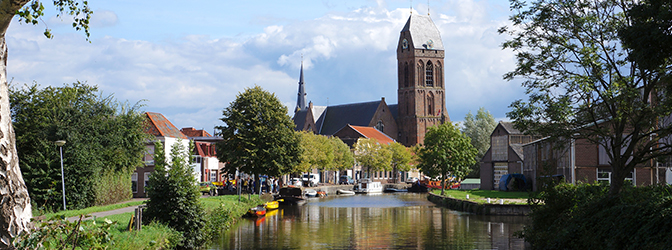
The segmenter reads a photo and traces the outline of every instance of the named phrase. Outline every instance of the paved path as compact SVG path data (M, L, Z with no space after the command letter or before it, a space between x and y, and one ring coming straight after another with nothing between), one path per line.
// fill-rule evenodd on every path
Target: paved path
M112 215L121 214L130 212L134 212L138 205L134 206L131 206L118 209L114 210L104 211L99 212L91 213L91 217L87 217L83 219L85 220L91 219L94 217L102 217ZM134 201L143 200L147 200L144 198L135 198L128 201L120 202L121 203L126 203ZM69 217L68 220L72 222L79 220L79 216L74 216L76 217Z

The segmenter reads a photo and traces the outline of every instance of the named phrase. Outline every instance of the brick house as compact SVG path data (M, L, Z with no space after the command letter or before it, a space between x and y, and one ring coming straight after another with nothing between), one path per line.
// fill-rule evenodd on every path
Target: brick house
M225 164L219 161L216 155L216 143L223 139L220 137L216 137L211 135L203 129L198 130L190 127L187 128L183 128L179 130L191 140L194 141L194 150L192 153L192 164L196 164L199 169L200 176L198 176L198 182L205 182L209 181L214 182L218 182L223 180L222 175L222 170Z
M159 141L164 145L165 151L166 159L170 159L170 149L172 145L181 141L187 149L189 145L188 137L183 134L168 120L161 113L149 112L145 112L146 119L145 132L153 136L153 139L146 142L146 152L143 161L145 162L144 166L138 167L136 169L132 175L132 190L134 198L146 197L145 187L147 186L150 174L154 171L154 162L153 158L155 150L154 146L154 142Z

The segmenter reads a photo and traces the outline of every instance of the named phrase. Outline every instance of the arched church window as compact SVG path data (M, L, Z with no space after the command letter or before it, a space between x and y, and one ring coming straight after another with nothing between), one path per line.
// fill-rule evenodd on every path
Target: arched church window
M409 85L409 75L408 62L406 62L404 68L404 87L408 87Z
M415 72L419 73L417 75L418 78L416 83L414 84L417 85L421 85L421 84L423 81L422 77L423 67L424 65L422 60L420 60L419 62L418 60L417 71Z
M382 121L383 120L379 120L376 125L375 128L380 131L383 132L384 126L384 125Z
M433 93L430 92L427 96L427 115L429 116L433 116L434 114L434 97Z
M437 62L435 72L436 70L436 86L439 87L443 87L443 82L442 78L443 74L441 62Z
M431 87L434 85L433 82L434 81L433 74L433 66L430 60L429 62L428 60L425 71L426 72L425 83L426 86Z

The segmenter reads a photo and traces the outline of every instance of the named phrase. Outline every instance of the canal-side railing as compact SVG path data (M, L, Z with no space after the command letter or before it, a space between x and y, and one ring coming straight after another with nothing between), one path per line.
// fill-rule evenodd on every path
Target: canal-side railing
M511 204L480 204L475 202L456 199L442 196L430 193L428 195L428 200L438 205L444 206L450 209L459 211L468 212L481 215L527 215L531 210L529 205Z

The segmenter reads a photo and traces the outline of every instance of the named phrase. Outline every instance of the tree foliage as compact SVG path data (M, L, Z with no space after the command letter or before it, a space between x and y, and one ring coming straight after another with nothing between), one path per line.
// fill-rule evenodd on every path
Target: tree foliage
M154 158L155 166L154 172L150 175L147 190L148 197L147 206L143 214L144 223L155 221L166 225L182 233L183 237L179 248L190 249L201 247L208 239L204 230L206 225L204 209L199 201L200 195L190 162L190 153L180 139L171 146L170 158L166 160L164 145L160 142L155 142ZM193 148L193 142L190 142L190 148Z
M668 21L658 22L659 17L635 8L640 3L648 7L648 1L641 2L632 0L618 1L613 0L587 1L534 0L530 3L520 0L513 0L511 4L513 28L503 27L500 32L510 35L510 39L502 47L514 50L517 58L517 68L505 75L505 79L511 80L518 77L525 79L522 85L529 96L528 101L518 100L511 104L512 111L507 114L519 129L529 134L550 136L550 140L560 140L574 138L584 138L605 148L612 166L611 195L619 194L626 176L639 164L670 154L672 98L666 97L672 90L669 44L657 39L670 38L669 3L656 10L667 14ZM658 36L646 36L656 32L665 34ZM651 1L652 6L659 1Z
M302 149L300 145L300 136L293 131L294 125L287 113L287 108L272 94L258 86L246 89L243 93L238 94L236 99L223 112L221 120L225 125L216 127L224 140L217 144L217 156L220 161L227 163L225 168L229 173L233 173L238 169L249 174L266 174L270 176L279 176L290 171L299 163Z
M478 151L470 144L470 138L459 131L452 123L448 122L440 125L428 128L423 145L419 150L418 155L420 161L419 168L422 172L431 177L436 177L440 176L442 179L442 188L441 195L443 195L446 180L450 175L461 180L469 173L471 167L475 162L475 157Z
M398 179L397 173L400 171L410 171L412 168L413 155L410 149L401 144L397 142L394 142L384 146L391 152L391 163L393 171L394 176L393 177L395 181Z
M476 163L472 166L472 170L469 175L476 177L480 176L480 161L490 147L490 137L497 124L492 114L481 107L477 112L476 117L470 112L465 117L462 132L471 139L471 143L477 150Z
M376 139L360 138L355 144L355 158L361 166L366 168L369 176L370 176L371 171L387 171L392 170L392 153L389 148L379 143Z
M16 141L20 164L30 194L36 207L62 208L61 178L59 148L53 143L57 140L63 140L67 142L63 147L63 156L66 187L66 197L68 208L76 209L96 205L109 204L131 198L130 177L134 169L142 164L141 160L145 149L144 117L138 109L139 105L131 106L117 102L112 96L102 96L97 87L78 82L64 87L48 87L41 89L35 84L21 87L13 86L10 91L11 110L16 133Z
M302 147L301 161L292 172L310 172L315 168L325 171L332 171L344 169L352 166L354 159L348 146L336 137L329 137L322 135L318 135L305 131L298 132L301 137L301 149Z

